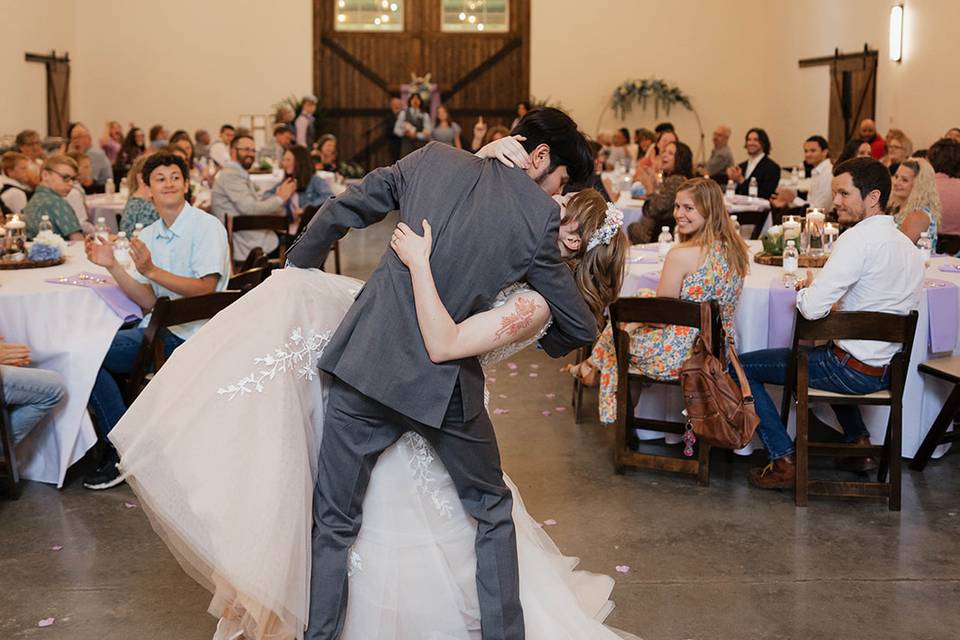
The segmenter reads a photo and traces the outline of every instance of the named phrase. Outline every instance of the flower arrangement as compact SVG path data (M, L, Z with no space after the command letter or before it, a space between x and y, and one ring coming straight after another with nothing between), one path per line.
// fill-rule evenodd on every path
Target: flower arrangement
M779 225L775 225L770 227L761 237L763 252L768 255L782 255L784 247L783 228Z
M432 74L428 73L423 76L418 76L414 73L411 73L411 82L409 86L411 96L415 94L419 96L425 108L429 105L432 95L431 82Z
M692 111L691 99L677 87L669 84L662 79L638 79L628 80L619 85L613 92L610 101L610 106L621 119L625 119L627 113L633 108L634 104L639 103L642 109L646 109L650 99L654 101L655 117L659 117L659 110L662 106L668 115L672 106L678 104Z
M36 236L28 253L28 258L33 261L57 260L61 257L66 246L66 242L58 235L50 231L43 231Z

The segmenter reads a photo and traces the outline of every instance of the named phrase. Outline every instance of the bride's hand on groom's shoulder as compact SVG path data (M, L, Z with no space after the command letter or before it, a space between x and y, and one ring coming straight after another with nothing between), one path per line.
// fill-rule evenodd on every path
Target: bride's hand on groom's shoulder
M428 221L424 219L422 223L424 235L420 236L413 231L409 226L402 222L398 224L393 233L390 244L393 249L403 263L409 268L428 266L432 245L432 230Z
M476 156L487 159L494 158L509 167L516 166L524 170L527 166L529 161L529 155L520 142L527 140L524 136L506 136L485 145L476 152Z

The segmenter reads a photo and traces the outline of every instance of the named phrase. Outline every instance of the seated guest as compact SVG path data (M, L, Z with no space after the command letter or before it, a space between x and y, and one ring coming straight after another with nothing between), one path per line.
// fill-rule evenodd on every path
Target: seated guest
M397 136L394 131L395 125L398 115L403 109L403 105L401 99L396 96L392 96L389 101L389 112L384 119L383 123L390 153L391 163L395 163L400 158L401 148L401 137ZM474 127L474 143L479 145L486 131L486 126L481 115ZM471 147L471 151L476 151L480 146L475 147Z
M394 129L395 134L401 138L401 157L406 156L413 151L422 147L431 139L432 125L429 113L422 111L422 98L414 92L408 99L408 107L398 114Z
M220 129L219 136L219 140L210 145L209 158L221 168L231 161L230 147L231 143L235 136L235 127L229 124L223 124Z
M162 124L156 124L149 129L149 140L150 144L153 148L158 149L168 146L169 142L169 133Z
M197 129L194 134L195 146L195 157L199 160L209 158L211 139L210 133L204 129Z
M900 163L913 154L913 145L911 140L906 136L904 132L898 129L893 128L888 131L886 139L886 153L881 162L888 167L892 177L896 174Z
M286 179L291 179L295 181L296 191L285 201L284 206L288 221L292 223L298 222L304 208L308 206L318 206L334 195L325 179L318 175L314 169L313 160L305 148L299 145L294 145L285 151L281 164ZM263 193L265 198L275 195L283 183L280 183Z
M332 134L323 134L316 143L316 148L313 154L313 160L316 171L337 172L337 138Z
M116 121L108 121L105 125L104 132L99 141L100 147L104 152L108 160L111 165L115 164L116 159L120 149L124 141L124 135L120 123Z
M784 187L778 187L775 194L770 200L773 207L795 207L810 206L827 212L831 210L833 198L831 184L833 166L829 156L829 146L827 140L821 136L817 135L808 138L803 145L804 157L804 164L812 167L810 178L810 187L806 200L799 198L794 190Z
M450 117L449 112L445 106L440 105L437 110L437 121L433 129L433 139L455 147L462 150L461 129L460 125L452 121Z
M955 141L960 142L960 128L955 127L948 130L944 136L946 138L951 139Z
M723 193L715 181L705 178L694 178L681 184L677 192L674 213L679 241L666 256L656 295L694 302L716 300L719 304L723 327L729 337L733 337L735 311L749 267L749 256L747 244L738 234L726 209ZM630 372L660 380L676 380L681 366L689 357L698 332L687 327L642 324L625 327L630 336ZM567 368L573 375L582 377L587 384L592 384L597 369L601 371L600 404L600 420L610 424L616 420L617 365L611 328L609 323L595 345L590 359ZM641 291L630 294L648 295L653 292Z
M686 144L679 142L668 143L660 156L662 179L658 178L652 167L639 167L637 177L647 191L647 196L643 205L643 215L640 221L629 225L628 234L633 244L642 244L656 241L664 225L672 229L675 225L674 212L677 191L681 184L693 177L693 153Z
M131 192L122 212L118 230L125 232L128 238L132 238L137 224L141 224L144 229L159 219L158 213L152 202L152 194L142 175L144 165L148 157L142 156L134 162L127 176L127 181Z
M259 198L248 172L256 157L256 150L253 138L247 134L238 134L231 142L231 159L218 174L212 192L212 213L224 224L227 216L284 215L283 206L296 190L296 181L287 177L273 194L263 199ZM233 233L233 256L236 261L243 261L255 247L260 247L269 257L277 257L279 239L276 233L270 230L251 230Z
M142 173L143 180L151 189L160 220L143 230L139 237L130 240L130 257L136 271L129 271L114 259L113 247L88 236L86 243L86 255L91 262L106 268L125 294L146 311L154 307L158 297L165 296L173 299L202 295L225 289L230 273L230 266L225 229L215 218L187 204L184 198L189 181L189 169L180 157L158 152L146 159ZM98 437L110 447L99 468L84 479L83 485L90 490L107 489L121 483L117 454L106 437L127 409L117 379L130 373L149 322L149 314L138 327L118 331L97 374L90 401L95 414ZM202 321L163 329L158 336L168 356L202 326Z
M74 210L65 198L70 192L78 176L77 163L70 157L58 154L48 157L41 170L41 181L23 210L28 238L33 238L36 234L43 215L48 216L55 232L67 240L83 240L82 228Z
M719 125L714 131L712 135L713 147L710 157L704 166L704 170L707 176L722 176L725 178L727 169L735 164L732 152L729 146L729 140L731 133L730 127L723 125Z
M84 236L95 232L95 221L91 221L86 204L86 193L84 185L92 182L90 158L86 155L78 152L70 152L66 155L76 162L78 169L78 178L74 182L70 191L65 198L70 205L76 216Z
M588 140L588 145L594 157L594 170L592 178L583 186L568 184L564 186L563 195L572 194L585 187L589 187L595 190L603 197L606 202L612 202L611 193L617 193L608 179L602 177L602 173L604 168L605 158L602 147L599 142L592 140Z
M126 136L118 152L114 165L115 182L128 174L134 162L145 150L145 136L142 129L138 127L131 127Z
M909 158L901 162L892 182L892 192L890 198L889 213L893 216L897 226L915 245L923 231L928 232L932 247L935 250L942 209L936 186L934 170L926 159L918 158Z
M30 159L24 154L14 151L9 151L0 156L0 212L5 214L12 213L21 213L33 191L28 185L31 179Z
M103 192L103 187L108 179L112 179L113 175L111 164L106 155L98 146L94 146L90 132L84 125L78 122L74 122L69 125L66 136L68 140L68 151L74 151L85 154L91 159L92 181L89 185L83 185L86 193L96 193Z
M512 122L510 128L511 130L516 127L522 118L530 111L532 107L529 101L524 100L517 103L516 118Z
M0 380L11 427L14 447L22 441L63 399L66 395L64 382L60 375L54 371L31 367L31 351L28 345L8 342L0 335Z
M835 166L833 182L834 207L841 224L851 227L838 237L829 260L814 281L810 271L805 279L798 283L797 308L804 317L812 320L825 317L835 308L839 311L866 311L905 314L918 308L923 280L924 266L913 244L896 226L893 218L885 213L891 186L889 172L880 162L871 158L856 158ZM794 446L764 383L784 385L790 349L769 349L743 354L741 359L760 420L758 431L771 461L765 468L752 470L749 479L754 486L767 489L794 487L796 475ZM809 387L840 393L859 394L875 392L888 387L890 374L886 367L901 345L875 341L844 340L811 349L809 353ZM834 405L833 409L842 427L847 443L870 444L869 434L856 405ZM851 469L865 470L875 463L867 458L852 462L843 460Z
M638 160L644 157L651 145L655 144L656 140L656 134L650 130L645 128L637 128L634 133L634 144L635 148L633 154L634 159Z
M861 121L859 128L859 134L860 138L870 144L871 148L871 157L878 160L884 157L886 152L884 139L877 133L875 121L868 118Z
M853 158L860 157L872 158L872 148L869 142L859 138L855 138L850 140L845 144L837 163L839 164Z
M938 141L929 149L928 159L935 172L936 189L942 206L941 223L938 232L943 235L960 236L960 142L946 138ZM960 250L960 245L952 237L949 244L941 245L941 251L953 254Z
M312 95L306 95L302 98L301 105L301 111L295 122L294 127L296 131L296 143L311 150L316 139L316 131L315 114L317 107L318 101L316 97Z
M752 177L757 179L757 197L767 199L773 195L779 184L781 173L780 166L769 158L771 147L769 137L763 129L757 128L751 128L747 133L745 139L745 147L749 158L738 166L728 167L727 172L727 178L736 182L736 193L740 195L749 195L749 184Z
M273 137L264 148L259 151L258 155L260 159L267 158L273 162L274 166L280 165L286 152L294 143L295 135L295 131L290 125L284 124L277 124L273 130Z
M656 134L656 142L648 148L644 156L638 160L635 178L635 180L640 180L639 175L642 169L652 168L655 173L662 170L661 161L660 156L669 144L678 142L679 140L674 130L670 129L664 129Z
M30 178L26 183L32 190L40 182L40 170L45 159L41 138L36 131L27 129L19 132L15 138L14 150L26 155L30 161Z
M278 124L283 124L290 125L292 129L296 115L290 105L285 103L278 106L275 115L275 122Z
M613 133L612 142L606 162L606 169L612 170L620 163L631 160L631 156L628 149L628 145L630 140L628 128L621 128Z
M177 130L171 136L169 142L169 146L179 149L184 155L188 166L193 172L194 162L194 146L187 132L183 130Z

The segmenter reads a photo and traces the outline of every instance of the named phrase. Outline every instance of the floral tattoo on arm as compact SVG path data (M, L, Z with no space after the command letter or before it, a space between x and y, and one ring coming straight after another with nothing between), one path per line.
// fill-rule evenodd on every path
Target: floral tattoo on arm
M515 312L503 317L500 322L500 326L495 335L497 339L505 336L516 337L520 332L529 327L533 322L536 311L540 306L533 297L525 297L521 296L516 299L514 307Z

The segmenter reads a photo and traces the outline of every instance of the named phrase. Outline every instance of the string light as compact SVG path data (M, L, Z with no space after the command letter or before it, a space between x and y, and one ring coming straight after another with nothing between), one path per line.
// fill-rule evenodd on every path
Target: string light
M337 17L338 22L342 22L341 23L346 21L346 15L342 14L339 14Z
M468 18L468 22L473 25L476 21L476 17L474 15L470 15Z
M390 10L393 12L397 12L398 8L398 6L396 3L392 3L390 6Z
M480 31L484 31L484 25L483 23L479 23L477 26L477 30Z

